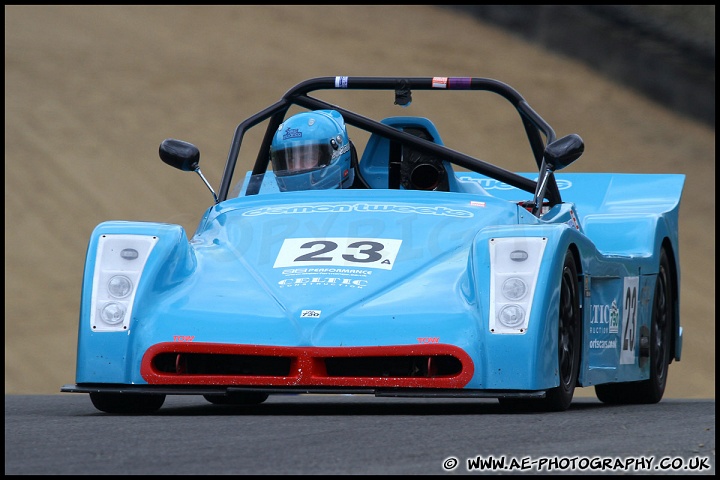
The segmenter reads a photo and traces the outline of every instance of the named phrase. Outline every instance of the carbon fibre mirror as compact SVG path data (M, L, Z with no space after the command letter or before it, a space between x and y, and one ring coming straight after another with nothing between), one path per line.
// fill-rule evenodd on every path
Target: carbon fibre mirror
M549 169L553 171L560 170L570 165L581 156L584 151L584 143L581 137L576 134L569 134L547 145L544 154L546 163Z
M219 202L218 197L212 187L202 173L199 167L199 159L200 155L199 150L196 146L188 142L169 138L160 143L159 154L162 161L167 164L182 171L196 172L200 177L212 194L216 204Z
M159 150L159 155L162 161L167 164L183 171L194 171L198 170L200 153L198 148L193 144L183 141L169 138L164 140L160 145Z

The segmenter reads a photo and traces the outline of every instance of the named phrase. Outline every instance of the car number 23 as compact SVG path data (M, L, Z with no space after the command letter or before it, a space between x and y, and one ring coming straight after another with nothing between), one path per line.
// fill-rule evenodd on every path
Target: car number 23
M303 265L327 265L351 267L376 268L391 270L394 265L402 240L397 239L363 238L325 237L323 238L290 238L284 240L274 264L273 268L288 267Z

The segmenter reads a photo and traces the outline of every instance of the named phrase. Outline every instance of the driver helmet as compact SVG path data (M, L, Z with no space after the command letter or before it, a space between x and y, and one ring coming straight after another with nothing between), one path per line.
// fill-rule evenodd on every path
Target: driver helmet
M325 189L348 188L354 182L354 171L351 164L351 147L342 115L334 110L318 110L296 114L281 124L273 138L270 149L270 156L279 191L291 191Z

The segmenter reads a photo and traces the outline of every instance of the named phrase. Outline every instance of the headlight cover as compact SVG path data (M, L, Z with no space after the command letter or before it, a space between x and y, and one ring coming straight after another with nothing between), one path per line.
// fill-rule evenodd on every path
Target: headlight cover
M490 284L490 298L489 329L492 334L521 334L527 331L538 275L539 269L547 242L547 237L512 237L510 238L492 238L489 242L491 273Z
M109 332L126 331L129 327L132 311L137 289L143 270L153 248L158 240L158 236L119 234L103 234L98 238L95 262L91 300L90 327L94 332Z

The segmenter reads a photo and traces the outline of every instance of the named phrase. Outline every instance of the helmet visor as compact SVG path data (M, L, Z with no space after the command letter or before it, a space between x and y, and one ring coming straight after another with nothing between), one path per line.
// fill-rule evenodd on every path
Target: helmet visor
M279 176L297 174L311 171L325 167L331 163L332 157L332 149L329 144L307 143L294 143L278 148L270 150L274 173Z

